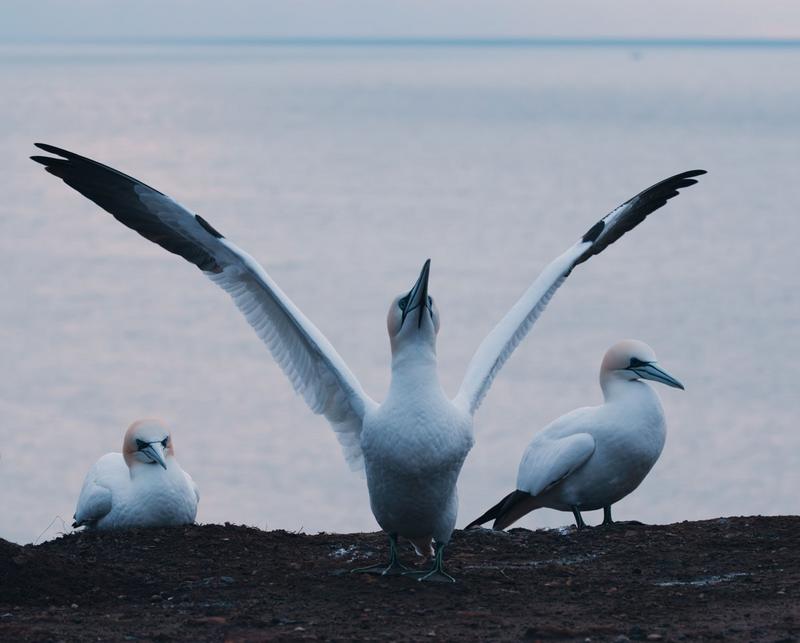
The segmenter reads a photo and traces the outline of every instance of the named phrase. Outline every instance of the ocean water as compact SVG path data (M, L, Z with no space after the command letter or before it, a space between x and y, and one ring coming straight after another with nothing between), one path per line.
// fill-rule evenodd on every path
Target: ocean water
M384 315L391 299L411 286L424 259L432 258L431 288L443 316L438 346L442 383L454 395L474 349L543 267L609 210L650 184L679 171L704 167L710 173L619 242L575 271L495 382L476 418L476 443L460 476L460 527L513 489L520 454L536 430L568 410L601 401L596 372L605 349L619 338L637 337L653 345L663 366L686 384L686 392L659 387L669 426L665 452L641 488L615 506L615 518L660 523L725 515L797 513L800 509L800 431L798 425L800 354L797 240L800 236L800 48L607 46L601 47L383 46L0 46L0 254L4 271L0 286L0 537L24 543L65 532L85 472L100 455L120 448L123 430L136 418L157 415L172 425L177 457L202 489L198 520L312 532L374 530L364 480L348 470L326 420L310 413L229 299L192 266L140 238L27 159L35 141L49 142L106 162L163 190L201 215L255 257L332 342L371 395L381 400L388 387L389 357ZM518 523L530 528L568 524L569 515L542 509Z

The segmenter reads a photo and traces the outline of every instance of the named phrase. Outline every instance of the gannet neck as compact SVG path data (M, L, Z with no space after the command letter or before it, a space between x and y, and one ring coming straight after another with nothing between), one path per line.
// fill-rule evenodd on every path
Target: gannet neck
M393 351L392 356L392 371L393 377L401 373L412 371L430 371L434 373L437 371L438 364L435 347L421 342L407 345L398 350Z
M646 383L640 380L630 378L620 371L615 371L605 372L601 370L600 378L600 384L604 397L606 403L612 402L641 393L644 388L654 394L651 387Z

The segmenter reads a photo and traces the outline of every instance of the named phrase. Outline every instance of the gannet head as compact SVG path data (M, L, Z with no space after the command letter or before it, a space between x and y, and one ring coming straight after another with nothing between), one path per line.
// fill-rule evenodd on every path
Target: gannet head
M387 326L392 346L393 353L401 346L412 342L416 343L423 342L435 347L435 338L439 328L439 316L437 307L433 299L428 293L428 282L430 270L430 258L424 264L416 282L410 291L395 298L389 308L387 319Z
M167 468L166 458L174 456L174 452L171 435L167 427L160 419L142 419L133 423L126 431L123 444L123 455L129 468L139 464L150 465L159 465L165 469Z
M608 349L603 359L600 374L601 386L609 381L618 380L630 381L640 379L645 379L660 382L683 390L684 386L677 380L657 365L657 359L655 353L651 347L639 340L628 339L618 342Z

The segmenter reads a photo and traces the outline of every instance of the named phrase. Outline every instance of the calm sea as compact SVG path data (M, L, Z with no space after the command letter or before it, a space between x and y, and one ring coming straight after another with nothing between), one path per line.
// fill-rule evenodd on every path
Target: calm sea
M393 296L411 287L425 258L432 257L431 287L443 317L438 347L443 385L454 394L475 347L544 266L609 210L646 186L683 169L706 168L710 174L602 255L577 269L500 375L476 417L476 444L460 476L460 527L513 488L521 452L536 430L567 410L601 401L596 372L605 349L618 338L637 337L653 345L664 367L685 383L687 391L659 388L670 427L664 454L645 483L617 506L614 517L660 523L725 515L798 513L800 484L798 251L800 224L800 48L645 46L327 46L297 45L0 46L0 246L3 274L0 284L0 537L20 542L52 537L66 529L85 472L100 455L120 448L123 431L137 417L160 415L173 427L177 456L202 489L198 520L310 531L375 530L363 479L349 472L326 420L311 414L229 300L192 266L146 242L26 159L41 140L102 160L171 194L255 256L336 347L370 394L380 400L388 386L389 356L384 314ZM519 523L530 528L568 524L570 515L542 509Z

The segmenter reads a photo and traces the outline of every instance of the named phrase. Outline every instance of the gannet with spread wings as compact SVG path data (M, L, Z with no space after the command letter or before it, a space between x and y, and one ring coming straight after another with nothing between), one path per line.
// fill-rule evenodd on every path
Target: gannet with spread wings
M498 372L574 267L606 248L684 188L694 184L703 170L684 172L657 183L612 211L548 266L479 346L456 397L450 401L440 386L437 373L435 342L439 326L439 312L428 292L430 261L426 261L413 289L391 302L387 322L392 351L392 378L387 398L381 405L371 399L321 332L310 322L252 257L221 235L210 224L154 188L105 165L51 145L36 145L56 157L35 156L31 158L141 235L198 266L206 276L228 292L311 410L329 419L352 469L365 468L372 512L390 539L390 563L378 569L387 574L405 570L397 559L396 542L399 535L411 540L419 551L435 543L433 569L420 574L420 580L453 580L443 570L443 551L454 529L457 511L456 481L464 460L473 443L472 418Z

